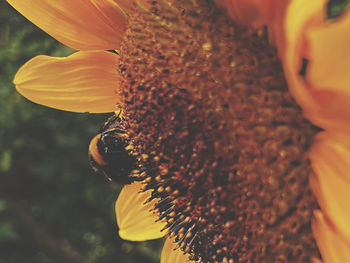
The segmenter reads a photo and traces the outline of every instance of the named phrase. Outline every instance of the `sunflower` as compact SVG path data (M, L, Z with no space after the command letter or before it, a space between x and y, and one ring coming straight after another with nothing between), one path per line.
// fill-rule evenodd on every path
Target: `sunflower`
M350 262L350 212L348 206L350 141L348 75L350 59L348 54L350 17L348 8L335 18L329 19L331 3L325 0L314 1L292 0L222 0L212 1L188 0L167 1L77 0L73 1L27 0L7 0L10 4L35 24L64 44L79 51L65 58L38 56L26 63L15 76L14 83L21 94L34 102L58 109L79 112L112 112L122 107L123 115L121 121L131 144L128 153L136 157L141 181L124 186L115 205L120 236L126 240L138 241L166 237L160 262L331 262Z

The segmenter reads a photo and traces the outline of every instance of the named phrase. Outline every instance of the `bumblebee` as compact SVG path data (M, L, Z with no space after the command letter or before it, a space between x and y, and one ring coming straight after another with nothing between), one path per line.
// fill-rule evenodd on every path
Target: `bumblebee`
M138 166L136 157L131 154L132 147L130 144L130 140L125 132L124 128L121 123L122 119L119 115L115 115L108 119L99 132L91 141L89 147L89 158L90 164L95 172L102 172L108 179L120 184L129 184L135 181L143 180L139 175L140 171Z

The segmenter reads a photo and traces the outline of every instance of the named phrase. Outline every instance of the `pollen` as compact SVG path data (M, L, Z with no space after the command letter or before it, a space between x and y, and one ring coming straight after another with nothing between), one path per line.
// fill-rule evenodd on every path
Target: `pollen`
M120 95L124 102L123 114L127 134L132 141L140 163L145 173L144 190L152 190L151 200L158 200L154 208L159 212L159 220L167 222L164 230L170 236L174 236L178 248L189 254L191 259L201 262L308 262L320 256L312 234L310 223L313 210L319 206L310 189L308 179L312 172L308 156L308 150L316 133L320 130L305 119L300 108L289 93L280 62L275 49L270 46L264 34L253 34L244 28L236 25L210 1L165 1L152 1L153 6L149 9L138 6L130 15L130 20L120 52L120 62L119 69L123 77L123 91Z

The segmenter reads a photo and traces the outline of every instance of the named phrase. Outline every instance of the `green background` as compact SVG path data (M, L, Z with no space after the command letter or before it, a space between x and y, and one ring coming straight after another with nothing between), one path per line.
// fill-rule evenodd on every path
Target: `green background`
M72 53L72 50L62 45L29 22L4 1L0 0L0 263L26 262L45 263L130 262L159 262L161 241L139 242L128 242L119 238L114 211L114 205L120 189L108 181L102 176L94 173L89 166L87 155L89 141L97 132L108 115L102 114L79 114L55 110L32 103L17 93L12 82L13 76L20 66L33 57L40 54L55 56L64 56Z
M66 56L74 51L62 45L29 22L9 6L4 0L0 0L0 263L45 263L132 262L158 262L161 248L161 241L154 241L134 243L122 240L118 237L114 209L114 204L120 190L118 186L106 181L104 177L94 174L90 168L87 159L87 150L90 139L95 135L107 116L100 114L77 114L50 109L30 102L16 92L12 83L13 76L19 67L31 58L40 54L55 56ZM335 18L350 0L333 0L329 7L329 18Z

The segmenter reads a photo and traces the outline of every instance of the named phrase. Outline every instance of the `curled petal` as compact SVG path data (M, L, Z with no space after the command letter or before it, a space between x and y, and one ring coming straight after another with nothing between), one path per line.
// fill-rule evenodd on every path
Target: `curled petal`
M54 1L50 0L7 0L10 4L29 20L62 43L77 50L104 50L117 49L122 38L121 37L126 28L127 18L115 1L111 0L58 0Z
M350 161L350 135L331 134L327 132L320 134L314 144L310 153L310 158L315 175L310 178L310 184L316 196L323 213L328 217L347 240L350 241L350 227L349 223L350 219L350 207L347 202L350 198Z
M132 184L124 186L117 200L115 207L120 237L126 240L135 241L142 241L160 238L164 236L165 232L160 231L165 227L165 223L160 221L156 222L158 218L158 214L150 211L158 200L154 200L146 204L144 203L151 197L151 191L141 192L142 187L142 183L136 182Z
M290 0L260 0L259 3L260 11L262 19L267 26L268 24L268 30L270 43L274 44L279 46L279 53L281 54L283 49L285 48L285 44L284 27L285 17L287 13L287 7L289 6Z
M290 91L300 106L303 108L305 116L312 121L315 121L317 114L318 116L319 106L316 99L310 91L309 87L300 73L303 63L303 59L307 53L307 46L305 42L305 31L312 26L321 24L325 20L326 11L325 13L327 1L326 0L314 1L294 0L288 4L284 18L281 22L283 26L283 30L281 31L276 39L276 44L279 50L279 53L282 60L286 78L289 86Z
M333 90L346 93L350 93L349 84L350 86L350 55L349 51L350 43L350 34L346 34L350 29L350 9L335 22L329 23L322 27L315 28L311 28L308 32L310 56L310 62L308 68L308 79L315 87L315 89L323 89L330 88Z
M350 55L349 51L350 41L350 36L348 33L350 30L350 8L342 16L331 23L326 23L322 26L310 28L307 32L309 65L308 65L306 78L312 92L319 100L320 109L318 114L319 118L318 122L325 128L330 129L338 129L336 130L346 129L350 132L350 125L349 121L350 117Z
M119 101L117 93L119 86L120 78L117 70L118 56L112 53L103 51L81 51L64 58L51 57L41 55L34 58L21 67L15 76L14 81L16 88L23 96L36 103L58 109L76 112L90 112L94 113L111 112L116 109L116 105Z
M350 245L348 241L343 238L341 234L334 228L332 224L322 212L318 210L314 214L314 219L312 223L313 233L316 240L322 256L324 263L339 263L350 262Z
M161 255L161 263L194 263L194 261L190 261L188 258L188 255L184 254L180 249L176 249L176 244L174 240L170 238L167 238L164 244Z

